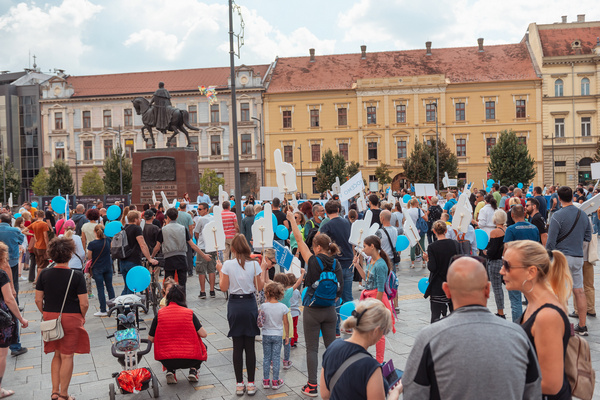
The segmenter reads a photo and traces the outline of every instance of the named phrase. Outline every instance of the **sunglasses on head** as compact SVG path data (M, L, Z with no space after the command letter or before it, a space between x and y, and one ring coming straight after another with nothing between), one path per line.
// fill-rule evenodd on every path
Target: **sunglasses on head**
M509 262L507 260L503 259L502 261L503 267L508 273L511 269L512 268L529 268L525 266L511 266Z

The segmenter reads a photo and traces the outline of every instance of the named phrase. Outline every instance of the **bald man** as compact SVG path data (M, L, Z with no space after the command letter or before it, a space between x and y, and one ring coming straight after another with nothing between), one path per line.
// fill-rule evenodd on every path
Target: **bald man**
M375 234L380 238L381 242L381 247L387 255L390 260L395 267L396 263L400 261L399 255L397 258L397 262L394 262L394 254L397 254L396 249L396 243L398 234L396 228L391 225L391 221L392 213L388 210L383 210L380 215L380 220L382 224L381 228Z
M440 399L442 392L444 398L501 400L514 399L541 399L541 377L535 353L523 329L518 325L497 317L486 308L490 292L490 286L484 266L474 258L462 257L451 263L443 290L453 303L454 311L447 317L425 328L419 332L407 361L402 381L404 398L415 399Z
M84 214L85 212L85 208L82 204L78 204L75 209L75 213L72 217L73 222L77 225L76 226L75 233L80 236L81 236L82 232L81 231L82 226L89 221L85 216Z

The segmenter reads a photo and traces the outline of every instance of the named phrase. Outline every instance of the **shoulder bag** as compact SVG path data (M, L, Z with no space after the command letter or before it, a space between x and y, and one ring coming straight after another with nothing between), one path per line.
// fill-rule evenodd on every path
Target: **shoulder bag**
M393 256L393 260L392 261L394 265L399 263L400 261L400 257L398 253L395 248L395 247L392 243L391 238L385 227L383 227L381 228L387 237L388 240L392 251Z
M85 263L84 272L85 273L91 274L92 270L92 268L100 257L101 257L105 247L106 243L106 239L105 237L102 249L99 254L97 258L92 263L92 260L89 260Z
M61 310L58 318L53 320L43 321L40 323L40 327L42 338L44 342L49 342L59 340L64 337L64 331L62 326L61 321L62 314L74 272L74 270L71 270L71 273L61 308Z

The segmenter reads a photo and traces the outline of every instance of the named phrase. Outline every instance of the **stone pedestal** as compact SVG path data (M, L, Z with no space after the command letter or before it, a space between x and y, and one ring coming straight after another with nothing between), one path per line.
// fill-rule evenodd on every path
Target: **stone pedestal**
M158 201L162 201L160 191L164 192L169 201L182 198L187 191L191 200L195 201L199 188L198 153L194 148L165 148L163 149L145 149L134 152L132 163L132 203L138 205L152 203L152 190L154 190Z

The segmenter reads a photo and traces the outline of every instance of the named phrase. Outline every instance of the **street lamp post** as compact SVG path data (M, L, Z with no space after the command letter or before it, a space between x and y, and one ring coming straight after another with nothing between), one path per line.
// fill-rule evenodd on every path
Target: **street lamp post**
M301 143L298 148L300 151L299 150L300 158L300 164L301 190L302 198L304 198L303 181L303 171L302 162L303 164L302 157L302 153L301 149L302 149Z
M264 142L263 144L262 123L262 118L252 117L250 118L259 122L259 137L260 141L259 143L260 147L260 151L261 179L261 186L265 187L264 176L264 163L263 148Z
M5 152L4 152L2 136L0 134L0 148L2 164L3 180L3 205L7 204L6 203L6 178L5 169L6 165L5 158Z
M440 186L440 180L439 159L439 141L438 120L438 104L436 101L435 103L431 103L435 106L435 110L436 132L436 166L437 188L439 194Z
M238 206L236 209L236 214L238 221L241 221L241 186L240 171L239 158L238 141L237 120L236 86L235 83L234 39L233 24L233 0L229 0L229 30L230 52L230 71L231 85L232 123L232 130L234 165L235 197L235 201Z
M76 179L76 195L78 195L78 163L79 163L77 155L77 151L75 151L75 157L67 157L70 159L75 161Z
M123 178L122 165L123 149L121 141L121 128L119 124L118 129L119 149L120 150L119 159L120 182L120 194L122 197L123 193Z

